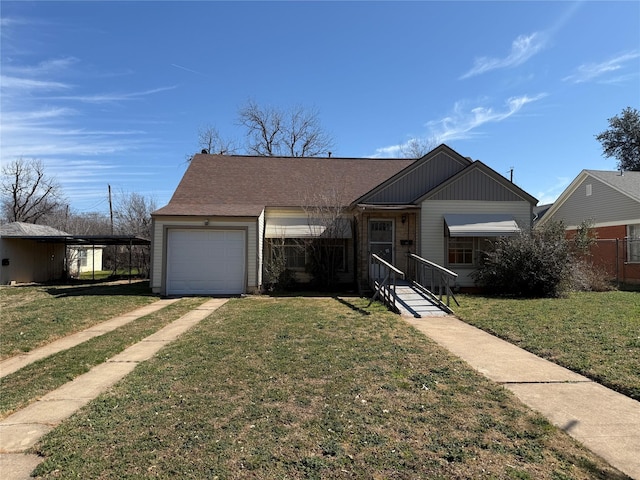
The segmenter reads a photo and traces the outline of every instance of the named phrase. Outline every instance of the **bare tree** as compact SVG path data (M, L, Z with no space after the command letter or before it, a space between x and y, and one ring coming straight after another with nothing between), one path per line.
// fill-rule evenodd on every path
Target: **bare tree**
M214 154L226 155L235 153L237 149L234 141L223 138L216 127L209 125L200 128L198 132L198 144L200 151L206 151L207 153Z
M74 212L68 204L54 210L42 218L42 222L49 226L73 235L106 235L110 233L110 221L108 216L97 212L83 213Z
M437 141L433 138L413 138L400 147L400 153L403 158L421 158L437 146Z
M328 184L326 188L320 188L316 194L307 196L301 203L309 224L310 234L304 246L308 259L307 270L313 275L315 283L320 287L331 289L339 283L339 273L345 269L347 262L347 246L345 240L349 235L352 225L346 212L349 202L344 193L344 188L336 187L340 185L340 181L336 180Z
M327 154L333 143L331 138L321 127L317 110L308 110L301 106L297 106L287 111L269 106L260 106L254 100L249 100L247 104L239 110L239 123L246 128L247 144L247 150L252 154L264 156L276 156L313 157Z
M150 239L152 234L152 227L151 214L156 208L156 204L154 198L148 198L141 194L134 192L130 193L122 192L116 197L116 203L114 215L115 225L116 230L119 234L135 236ZM131 250L123 251L116 255L113 269L116 270L117 264L125 264L129 262L127 258L118 258L130 255L133 266L137 267L139 274L145 277L148 277L150 266L150 254L148 246L138 245L128 246Z
M116 231L121 234L126 235L133 235L145 238L150 239L152 233L151 214L157 207L154 199L145 197L144 195L134 192L129 193L125 192L121 192L116 198L114 216Z
M64 202L60 186L56 179L46 175L43 162L36 159L26 160L22 157L2 166L2 181L0 185L1 204L3 216L7 222L16 222L37 223L46 215L61 207Z

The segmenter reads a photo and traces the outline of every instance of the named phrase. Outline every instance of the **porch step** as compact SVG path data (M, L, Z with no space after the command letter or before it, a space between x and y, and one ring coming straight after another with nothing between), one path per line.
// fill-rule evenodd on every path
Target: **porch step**
M398 284L396 287L396 304L402 315L409 315L418 318L432 316L445 316L449 314L444 311L423 292L413 286L408 284L404 285Z

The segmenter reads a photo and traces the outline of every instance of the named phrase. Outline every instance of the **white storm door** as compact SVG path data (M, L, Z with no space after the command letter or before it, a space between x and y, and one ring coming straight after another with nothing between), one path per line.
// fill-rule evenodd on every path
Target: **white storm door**
M372 254L376 254L384 260L393 265L394 225L393 220L369 220L368 250ZM374 278L378 278L384 273L379 271L380 267L379 264L372 264L370 267L370 275Z

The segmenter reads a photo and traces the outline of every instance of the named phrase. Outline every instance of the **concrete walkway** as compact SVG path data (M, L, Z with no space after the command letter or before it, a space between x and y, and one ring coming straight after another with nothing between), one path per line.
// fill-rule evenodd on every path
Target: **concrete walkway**
M70 382L47 394L34 403L0 421L0 468L3 480L21 480L30 478L31 472L42 460L39 456L21 453L29 449L44 435L133 370L138 364L150 358L163 347L208 316L227 301L226 299L213 299L208 301L161 329Z
M66 350L82 343L90 339L104 334L114 330L132 321L155 312L179 300L180 299L162 299L155 302L88 328L79 332L66 336L43 346L22 354L0 361L0 379L23 368L29 364L59 352Z
M467 362L475 369L490 379L503 385L517 396L521 401L547 418L613 466L632 478L640 480L640 403L573 372L536 356L524 350L461 321L452 316L416 318L405 314L404 319L424 334Z

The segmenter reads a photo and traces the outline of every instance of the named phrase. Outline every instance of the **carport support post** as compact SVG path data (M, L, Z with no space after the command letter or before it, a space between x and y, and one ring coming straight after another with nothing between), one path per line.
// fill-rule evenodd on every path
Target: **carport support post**
M129 284L131 284L132 266L132 240L130 237L129 250Z

